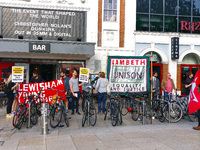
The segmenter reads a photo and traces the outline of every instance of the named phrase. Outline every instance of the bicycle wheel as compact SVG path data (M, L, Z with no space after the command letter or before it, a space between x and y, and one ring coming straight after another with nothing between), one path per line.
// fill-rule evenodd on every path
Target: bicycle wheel
M111 102L111 122L112 126L116 126L118 122L118 110L117 105L114 101L112 104Z
M164 107L164 113L165 119L169 121L170 118L170 122L174 123L180 121L182 117L183 113L182 115L182 110L180 106L174 102L171 102L168 108L168 104L167 103ZM170 114L169 116L169 112L170 110Z
M110 107L110 102L107 102L105 110L105 114L104 119L105 121L109 113Z
M97 118L97 114L96 109L94 105L94 104L91 103L90 106L89 115L89 119L90 125L94 126L96 124Z
M63 112L63 115L66 126L69 127L69 121L68 116L66 112Z
M15 128L16 118L17 120L16 116L17 117L19 112L21 111L24 106L24 104L19 104L19 106L17 108L13 117L12 123Z
M120 110L120 105L118 103L118 120L121 126L123 122L122 118L122 114Z
M197 112L190 114L188 113L190 112L187 112L187 116L189 120L189 121L193 122L197 121Z
M83 128L87 119L87 112L86 111L88 110L85 110L84 114L83 115L82 122L82 126Z
M16 118L15 127L16 128L18 128L20 130L25 120L25 116L27 109L27 108L25 105L18 114Z
M56 128L59 124L61 121L62 114L62 110L61 110L60 106L56 105L54 107L53 105L52 111L51 109L49 120L50 118L50 125L52 128Z
M131 113L131 116L134 121L137 121L139 116L139 104L137 103L135 104L133 104L133 109Z
M33 125L36 125L38 120L37 108L36 105L35 101L33 101L30 106L30 120Z
M152 118L151 107L149 103L146 103L145 110L145 120L146 124L152 124Z
M125 101L121 104L121 115L124 116L128 113L128 103L129 102Z

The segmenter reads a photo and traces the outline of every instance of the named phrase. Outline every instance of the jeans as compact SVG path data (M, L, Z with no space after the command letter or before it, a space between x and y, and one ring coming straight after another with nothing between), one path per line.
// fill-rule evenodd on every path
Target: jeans
M171 102L172 94L171 92L169 96L169 92L164 92L164 99L170 102Z
M76 112L80 112L78 110L79 106L79 102L80 92L73 92L78 94L78 97L74 97L73 95L72 100L72 112L74 112L74 104L76 101Z
M14 99L14 94L12 94L14 93L10 94L6 97L8 97L7 108L7 114L10 114L11 112L12 106Z
M101 103L103 100L103 113L105 113L105 108L107 96L107 95L106 91L105 93L98 93L97 98L98 96L98 113L102 112L101 111Z

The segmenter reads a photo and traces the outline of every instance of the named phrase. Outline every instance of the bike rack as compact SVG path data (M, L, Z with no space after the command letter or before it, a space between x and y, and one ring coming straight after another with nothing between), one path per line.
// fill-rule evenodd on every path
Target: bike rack
M41 108L42 112L41 110L42 114L42 134L45 135L49 133L48 130L49 132L48 125L48 117L47 119L48 111L48 107L47 109L48 105L47 103L43 103L41 104Z

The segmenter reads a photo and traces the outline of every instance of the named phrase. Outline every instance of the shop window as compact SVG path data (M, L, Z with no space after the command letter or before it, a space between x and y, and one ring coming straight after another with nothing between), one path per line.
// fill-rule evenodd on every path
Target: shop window
M137 12L144 13L149 13L149 0L137 0Z
M163 14L163 1L161 0L151 0L151 7L150 12L152 13Z
M193 17L194 28L193 26L192 31L192 33L196 34L200 34L200 28L199 24L200 20L200 17Z
M193 0L193 16L200 16L200 0Z
M191 33L191 29L193 29L191 27L193 26L190 26L191 18L192 17L179 17L179 32L182 33ZM183 22L183 21L187 23L185 25Z
M191 0L179 0L179 15L190 16L191 14Z
M153 62L154 63L161 63L161 58L159 54L154 52L152 52L152 56L154 57L151 57L151 59ZM150 57L151 56L151 52L146 53L144 56L149 56Z
M137 17L137 19L136 30L141 31L149 31L149 15L138 14Z
M186 55L183 59L182 64L198 64L199 63L196 55L194 54L190 54Z
M177 32L177 16L165 16L165 22L164 31L169 32Z
M182 95L186 95L186 88L185 90L186 78L188 77L188 73L191 72L192 72L195 77L195 75L196 73L200 66L200 65L198 65L200 61L198 56L195 54L191 54L193 53L186 55L183 59L181 67L181 93Z
M163 16L161 15L151 15L150 20L150 31L163 31Z
M165 14L177 15L178 8L177 4L177 0L166 0L165 3Z
M1 82L5 81L3 80L8 78L9 78L9 77L12 72L11 69L12 71L12 67L10 65L10 67L2 69L2 75Z
M104 21L112 22L116 22L117 20L117 0L104 0Z

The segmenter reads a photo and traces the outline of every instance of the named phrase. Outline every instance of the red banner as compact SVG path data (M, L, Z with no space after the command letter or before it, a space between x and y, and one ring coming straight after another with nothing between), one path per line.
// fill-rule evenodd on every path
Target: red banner
M20 83L18 86L18 101L19 103L23 103L25 102L25 98L23 97L27 96L32 95L30 94L37 95L41 90L41 92L40 96L41 100L45 100L46 102L51 103L52 99L55 99L57 94L60 98L61 97L65 96L65 88L64 84L63 79L58 79L60 80L55 80L47 82L37 83L32 83L26 84L28 83L22 84ZM63 98L66 99L66 97Z
M189 100L188 104L189 102L188 106L189 112L191 114L195 112L199 109L200 109L200 94L197 87L200 85L200 70L198 70L194 78L191 88L189 96Z

